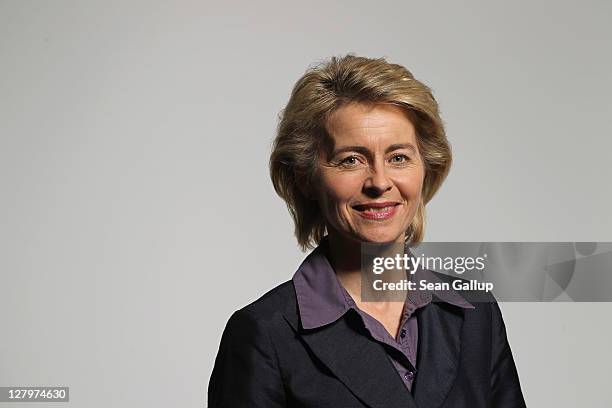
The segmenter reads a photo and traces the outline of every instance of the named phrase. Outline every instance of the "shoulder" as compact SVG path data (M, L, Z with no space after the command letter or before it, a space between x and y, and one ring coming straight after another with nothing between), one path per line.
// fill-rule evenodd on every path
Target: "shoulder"
M209 407L248 406L285 407L285 399L278 356L278 352L280 341L278 337L288 330L279 330L282 326L281 312L284 305L288 304L291 297L292 286L291 282L285 282L265 294L250 304L234 312L229 319L223 332L209 384L208 393Z
M251 303L238 310L238 312L244 313L260 319L268 319L277 314L284 311L292 306L296 301L295 289L292 280L285 281L267 292Z
M296 304L297 302L293 282L290 280L280 284L259 297L259 298L234 312L227 323L229 327L253 325L268 327L273 326L284 320L283 317L290 317L296 313L297 308Z

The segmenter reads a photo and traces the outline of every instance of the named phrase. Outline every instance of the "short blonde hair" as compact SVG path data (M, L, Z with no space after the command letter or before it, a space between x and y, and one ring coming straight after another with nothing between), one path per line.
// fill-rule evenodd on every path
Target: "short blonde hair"
M300 246L304 250L318 246L326 231L326 222L317 202L309 198L305 192L309 190L316 180L318 152L329 137L325 125L331 114L339 108L349 103L390 104L402 107L415 127L418 147L424 162L425 172L421 201L406 234L406 241L410 244L420 243L424 236L425 206L435 194L447 175L452 161L451 151L439 113L438 105L429 88L417 79L403 66L387 62L384 58L372 59L349 54L342 57L334 57L309 69L296 83L286 107L282 110L269 164L272 183L277 193L286 203L295 225L295 235Z

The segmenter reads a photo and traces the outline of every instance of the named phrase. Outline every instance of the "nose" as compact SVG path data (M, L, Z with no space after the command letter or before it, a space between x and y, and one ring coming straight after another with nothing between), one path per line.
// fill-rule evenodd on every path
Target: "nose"
M385 168L384 163L376 163L374 166L370 166L368 175L364 182L364 193L375 196L379 196L392 188L393 184L387 173L387 169Z

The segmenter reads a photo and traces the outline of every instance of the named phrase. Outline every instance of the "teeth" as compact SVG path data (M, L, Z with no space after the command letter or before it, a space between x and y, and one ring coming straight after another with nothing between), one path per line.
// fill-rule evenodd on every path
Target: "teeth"
M364 210L367 212L386 212L388 211L393 207L391 206L381 208L369 207Z

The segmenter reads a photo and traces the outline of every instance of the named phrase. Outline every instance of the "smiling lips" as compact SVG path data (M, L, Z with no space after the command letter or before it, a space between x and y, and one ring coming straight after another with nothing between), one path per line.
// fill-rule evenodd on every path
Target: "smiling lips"
M366 203L354 205L352 208L358 212L360 216L366 219L373 220L385 220L390 218L394 216L400 203L394 202L383 202L379 203L373 202L371 203Z

